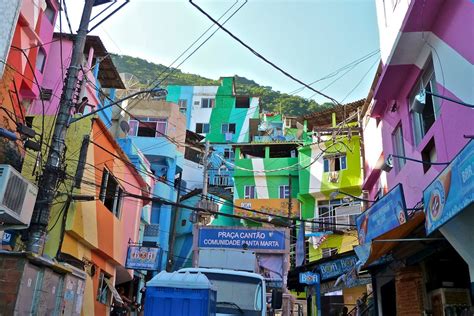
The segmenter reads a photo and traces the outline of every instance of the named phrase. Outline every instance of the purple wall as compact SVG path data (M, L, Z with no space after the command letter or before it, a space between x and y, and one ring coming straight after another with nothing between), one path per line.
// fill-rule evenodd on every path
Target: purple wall
M474 47L472 43L474 28L474 4L471 0L429 1L415 0L405 16L400 38L404 37L407 33L425 31L424 35L396 41L392 51L396 57L388 60L383 70L374 94L375 103L371 115L379 118L382 134L383 152L385 157L394 152L392 135L396 127L401 123L404 140L405 156L421 160L421 153L431 139L434 139L438 162L450 162L468 141L462 135L474 133L474 109L464 107L455 103L439 99L441 108L439 116L419 144L415 146L412 117L409 111L409 94L418 88L418 81L422 71L420 66L432 56L437 84L437 92L442 95L474 104L474 88L473 73ZM407 161L398 173L395 169L386 174L388 190L399 183L403 184L407 206L411 207L421 200L423 190L438 174L445 167L441 166L433 166L424 174L423 164ZM366 186L372 199L376 193L375 180L373 186ZM417 43L420 48L415 55L412 49ZM424 26L420 22L421 16L424 16ZM377 133L372 136L368 133L367 137L377 137ZM456 69L456 74L451 73Z

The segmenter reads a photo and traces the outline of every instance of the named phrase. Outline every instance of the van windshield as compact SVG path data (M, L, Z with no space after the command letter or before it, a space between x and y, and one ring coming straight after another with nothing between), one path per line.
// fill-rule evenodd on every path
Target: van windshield
M217 290L217 296L216 300L217 304L216 314L244 315L247 316L261 315L263 304L262 285L260 279L236 275L232 275L216 273L204 273Z

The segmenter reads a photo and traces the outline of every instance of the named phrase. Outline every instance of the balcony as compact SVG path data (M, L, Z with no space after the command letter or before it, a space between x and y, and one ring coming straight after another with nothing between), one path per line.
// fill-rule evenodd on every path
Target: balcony
M234 202L235 207L234 214L247 217L256 218L261 218L268 219L268 217L273 215L280 216L289 217L289 199L236 199ZM291 217L299 217L300 211L299 204L297 200L293 199L292 203L291 212ZM251 210L256 210L270 215L261 214ZM248 211L243 209L249 209Z

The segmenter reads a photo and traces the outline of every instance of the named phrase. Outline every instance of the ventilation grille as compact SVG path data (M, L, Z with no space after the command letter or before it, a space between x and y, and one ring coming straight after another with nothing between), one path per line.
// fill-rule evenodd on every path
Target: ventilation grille
M157 224L152 224L148 225L145 225L144 232L144 237L158 237L159 235L159 225Z
M11 173L9 178L5 192L3 198L2 204L4 205L19 215L21 213L25 199L26 194L28 185L25 181L13 173ZM3 168L0 168L1 172L3 175Z

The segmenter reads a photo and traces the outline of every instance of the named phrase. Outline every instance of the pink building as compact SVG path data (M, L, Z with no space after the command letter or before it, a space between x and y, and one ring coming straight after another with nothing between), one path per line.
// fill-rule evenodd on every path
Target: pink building
M367 191L369 200L377 200L399 184L403 186L404 197L409 215L408 222L390 231L380 232L378 239L389 233L394 238L405 238L414 234L420 237L445 239L449 242L436 250L440 252L438 260L447 260L459 269L451 274L444 274L426 269L421 265L403 263L403 268L385 272L401 276L392 285L398 289L402 287L400 283L408 268L413 278L420 278L420 282L427 285L425 294L409 302L397 297L396 308L398 314L407 313L399 307L404 303L421 307L414 313L437 309L431 298L439 281L452 287L469 288L465 283L456 283L451 279L471 280L471 298L474 290L474 238L471 230L474 223L472 200L460 211L446 210L453 214L435 229L430 229L433 215L425 216L432 207L431 203L427 203L426 194L435 183L447 164L433 165L429 163L451 162L459 155L466 154L470 139L464 135L474 135L474 109L448 100L450 99L474 105L474 2L470 0L381 0L376 2L381 50L381 63L369 95L364 122L364 163L365 177L363 189ZM431 251L436 246L428 241L422 245L416 242L388 246L383 250L372 243L371 256L378 250L382 254L391 252L396 258L400 249L406 249L402 259L407 261L407 250ZM384 288L392 279L380 272L377 277L376 295L383 296ZM380 167L391 154L428 162L424 163L393 157L393 168L383 172ZM455 182L453 178L444 184L446 192L442 199L452 198L457 194L448 188ZM422 90L427 92L424 107L418 108L419 103L415 98ZM379 300L378 305L379 313L383 313L385 307ZM426 213L416 212L411 208L423 208ZM438 273L439 280L434 280L429 276ZM463 180L472 181L467 176ZM429 257L422 260L435 260ZM470 182L464 186L470 188Z

